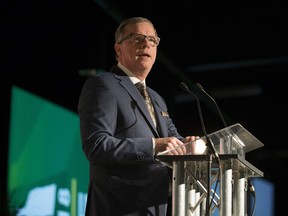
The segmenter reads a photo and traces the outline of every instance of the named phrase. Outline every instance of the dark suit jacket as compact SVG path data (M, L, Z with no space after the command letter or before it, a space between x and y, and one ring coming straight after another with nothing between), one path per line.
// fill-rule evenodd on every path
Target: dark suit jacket
M80 125L83 150L90 164L90 178L86 210L86 216L114 216L126 214L144 209L151 206L155 206L167 203L168 195L168 188L169 181L168 168L162 164L154 160L153 150L152 137L163 137L174 136L180 139L182 138L178 133L172 121L168 115L167 108L163 98L150 88L147 88L153 104L158 122L158 130L156 130L142 97L137 89L126 74L115 65L110 71L97 76L88 78L84 85L80 96L78 108L80 120Z

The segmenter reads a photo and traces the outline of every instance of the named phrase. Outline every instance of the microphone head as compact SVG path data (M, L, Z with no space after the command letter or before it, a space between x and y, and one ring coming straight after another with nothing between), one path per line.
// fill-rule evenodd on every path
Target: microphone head
M203 86L199 83L196 83L196 85L201 91L205 91L204 90Z
M186 83L182 82L180 82L179 86L182 90L186 91L189 90L188 85L187 87Z

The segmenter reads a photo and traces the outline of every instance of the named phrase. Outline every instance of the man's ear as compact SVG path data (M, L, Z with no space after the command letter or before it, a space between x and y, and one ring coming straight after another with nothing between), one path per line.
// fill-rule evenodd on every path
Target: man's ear
M115 52L119 55L121 53L121 49L119 45L120 44L115 44L114 46Z

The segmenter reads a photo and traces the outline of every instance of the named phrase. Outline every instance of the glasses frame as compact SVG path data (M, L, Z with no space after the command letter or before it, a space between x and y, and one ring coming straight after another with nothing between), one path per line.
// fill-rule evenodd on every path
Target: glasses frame
M137 36L142 36L143 38L143 40L137 42L135 41L132 42L139 44L143 43L144 40L147 39L149 43L152 47L157 46L158 46L160 42L160 38L157 36L149 36L137 33L131 33L125 36L117 42L119 43L117 44L121 44L124 41L130 39L134 36L136 35ZM155 42L148 39L153 39L151 38L155 39Z

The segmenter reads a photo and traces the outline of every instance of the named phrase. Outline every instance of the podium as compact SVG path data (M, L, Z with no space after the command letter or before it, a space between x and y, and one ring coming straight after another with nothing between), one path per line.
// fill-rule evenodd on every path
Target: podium
M248 162L245 158L246 153L264 146L261 142L241 125L238 123L210 134L206 137L202 137L195 141L186 143L181 147L186 149L186 155L173 155L172 150L158 153L155 158L173 169L172 192L172 216L201 216L208 215L231 216L247 216L247 201L248 179L254 177L263 177L264 173ZM220 164L209 154L206 146L207 138L215 148L220 158Z

